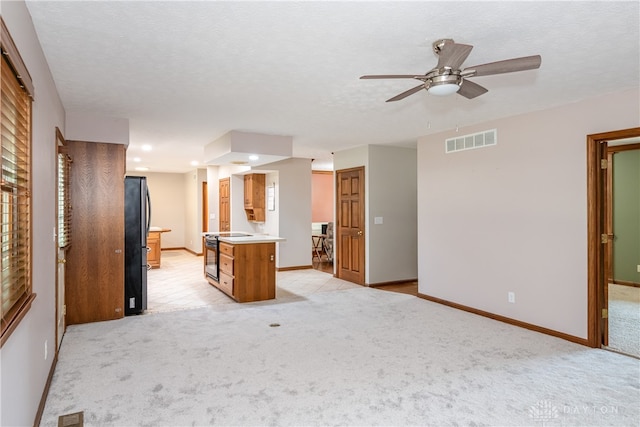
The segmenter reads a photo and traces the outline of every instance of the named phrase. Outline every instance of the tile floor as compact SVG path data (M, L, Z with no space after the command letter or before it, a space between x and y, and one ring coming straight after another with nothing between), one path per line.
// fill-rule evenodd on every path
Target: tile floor
M237 304L233 300L207 282L203 274L203 257L194 255L184 250L167 250L161 252L161 268L148 271L147 292L147 312L152 313L186 309L212 305ZM276 300L287 300L301 298L314 293L359 287L359 285L335 278L330 274L314 269L299 270L276 272Z

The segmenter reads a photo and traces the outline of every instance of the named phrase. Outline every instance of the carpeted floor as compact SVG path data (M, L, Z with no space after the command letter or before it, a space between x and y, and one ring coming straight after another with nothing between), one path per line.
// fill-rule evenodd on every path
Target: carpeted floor
M608 288L608 311L609 315L608 322L609 333L608 346L611 349L640 358L640 288L609 283Z
M59 415L83 411L86 426L327 425L355 425L636 426L640 424L640 360L612 352L589 348L426 301L409 295L359 287L249 304L230 304L136 316L114 321L70 326L65 335L42 420L43 426L55 426Z

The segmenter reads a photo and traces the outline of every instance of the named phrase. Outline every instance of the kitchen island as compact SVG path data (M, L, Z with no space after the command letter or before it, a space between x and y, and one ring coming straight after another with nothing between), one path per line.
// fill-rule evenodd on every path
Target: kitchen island
M276 260L275 243L286 240L280 237L264 235L252 235L247 233L229 232L203 234L205 252L204 261L204 271L205 277L210 284L226 294L237 302L247 302L267 300L276 298L275 284Z
M150 227L148 231L147 242L148 252L147 257L147 261L148 265L152 268L161 268L161 249L162 245L161 243L162 233L170 232L172 230L170 229L159 227Z

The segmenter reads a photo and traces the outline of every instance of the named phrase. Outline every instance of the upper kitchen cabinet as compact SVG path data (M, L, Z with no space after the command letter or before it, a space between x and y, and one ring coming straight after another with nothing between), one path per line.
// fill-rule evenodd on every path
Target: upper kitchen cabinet
M244 176L244 207L247 218L249 221L260 222L265 222L265 174L248 174Z
M67 319L68 324L75 324L115 319L124 317L124 200L125 145L119 144L73 141L67 141L68 151L73 160L70 184L71 203L73 211L71 223L73 242L67 253L65 283Z

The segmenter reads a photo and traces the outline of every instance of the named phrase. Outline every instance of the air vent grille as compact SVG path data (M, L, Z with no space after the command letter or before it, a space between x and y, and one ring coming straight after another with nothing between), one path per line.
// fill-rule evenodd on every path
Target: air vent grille
M495 129L472 134L465 135L454 138L446 139L445 142L445 152L449 153L474 149L495 145L497 144L497 130Z

